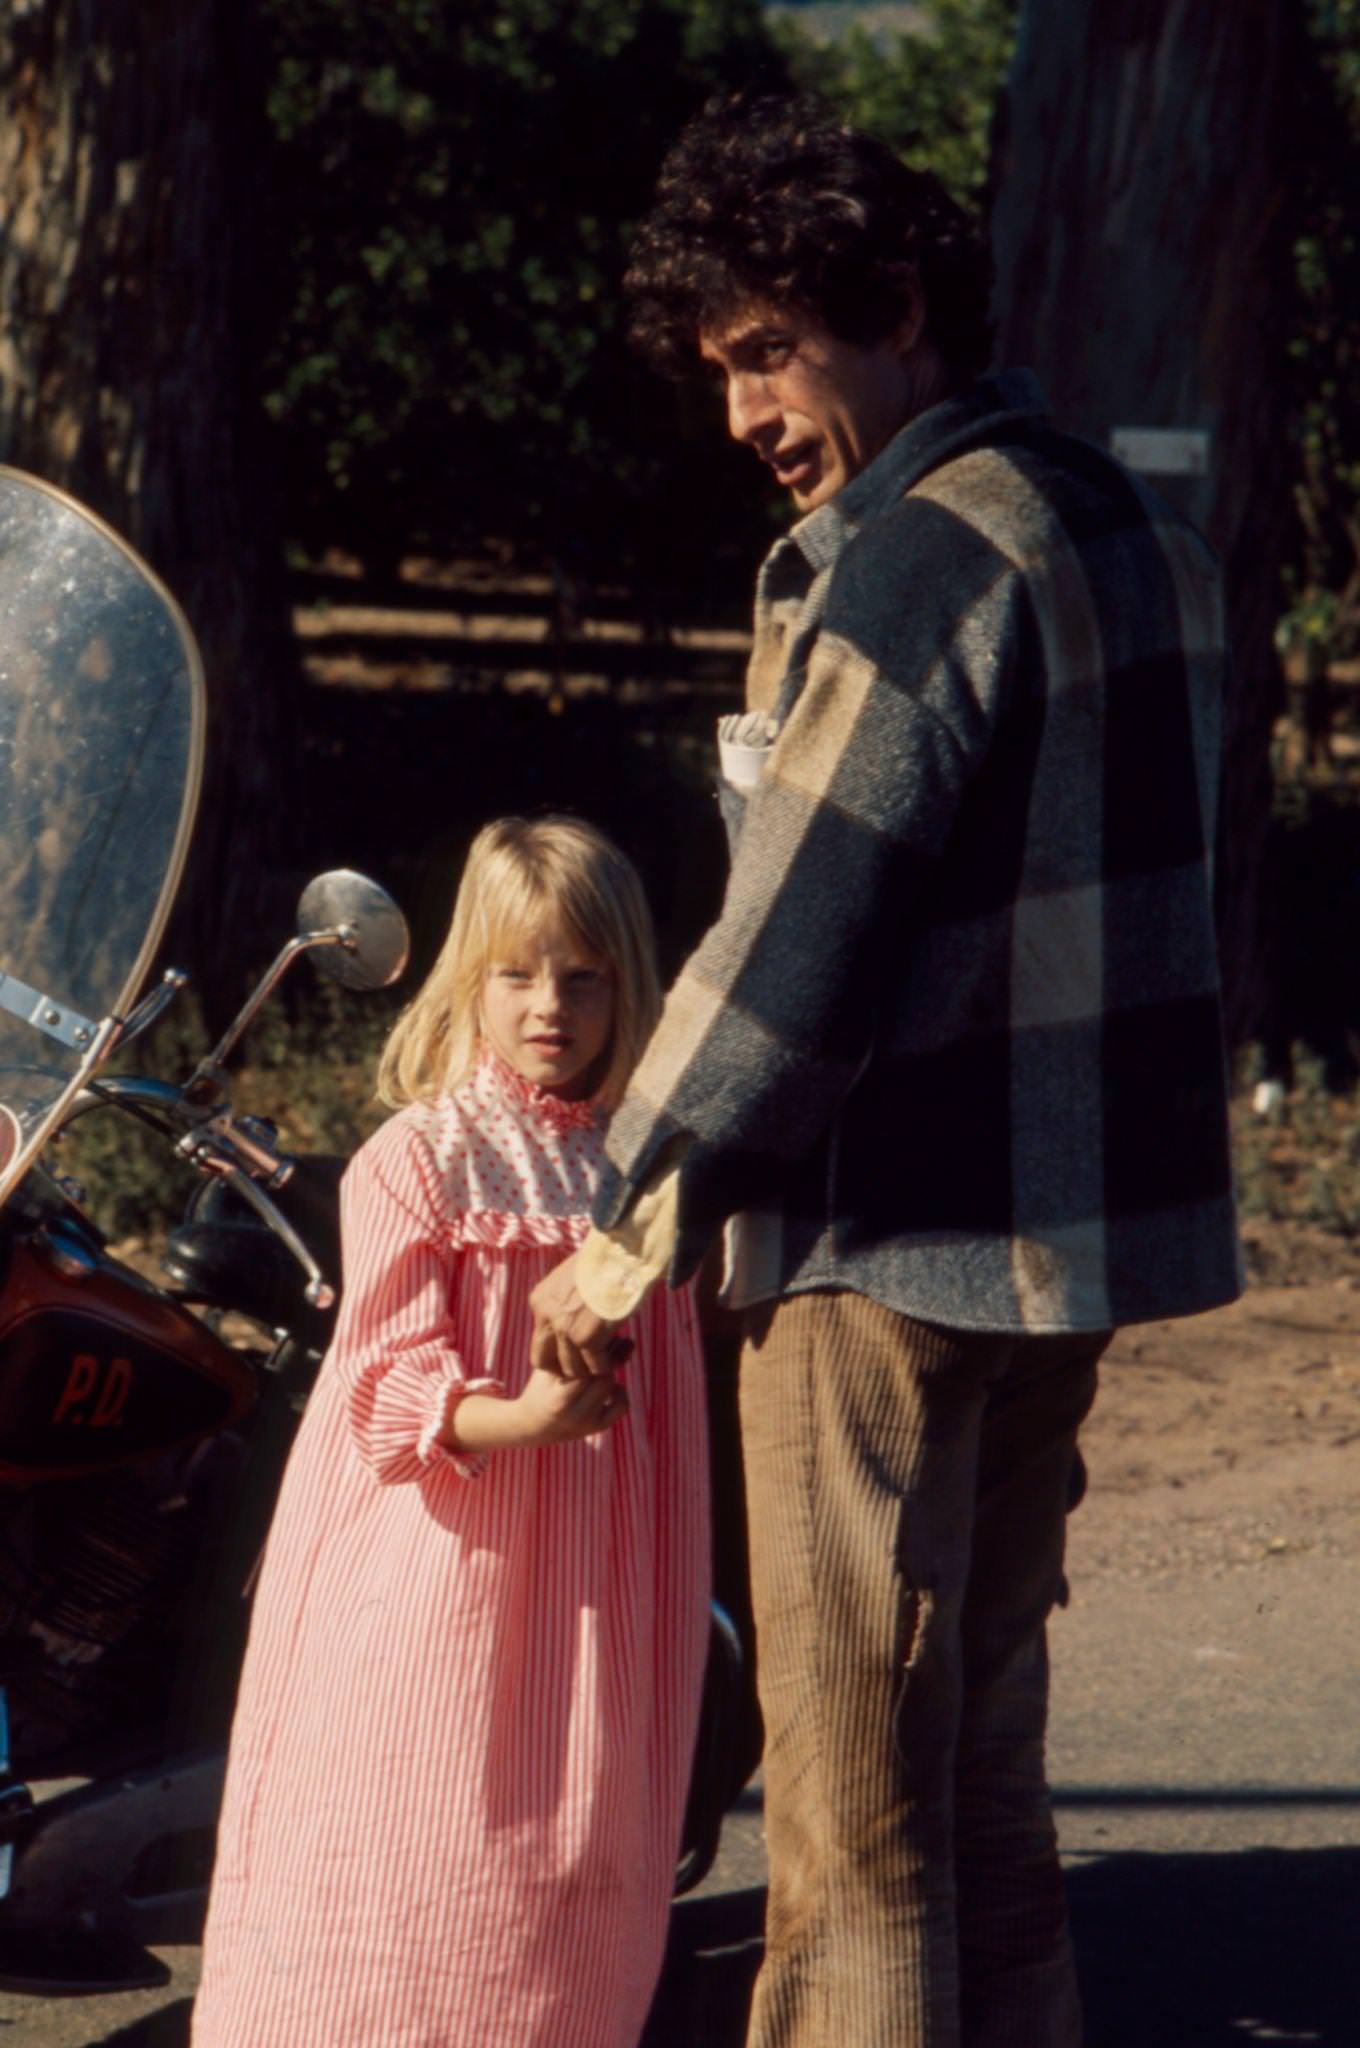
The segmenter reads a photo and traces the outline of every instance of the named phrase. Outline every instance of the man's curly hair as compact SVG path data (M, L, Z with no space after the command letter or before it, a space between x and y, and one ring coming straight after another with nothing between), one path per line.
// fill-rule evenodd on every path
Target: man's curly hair
M952 375L961 380L981 374L990 359L991 255L979 226L932 174L908 169L884 142L842 125L816 97L741 93L713 101L685 128L662 165L653 208L636 233L624 282L632 339L656 369L675 377L693 370L701 333L716 332L753 301L798 307L845 341L870 345L886 337L899 323L912 278L919 278L929 336Z

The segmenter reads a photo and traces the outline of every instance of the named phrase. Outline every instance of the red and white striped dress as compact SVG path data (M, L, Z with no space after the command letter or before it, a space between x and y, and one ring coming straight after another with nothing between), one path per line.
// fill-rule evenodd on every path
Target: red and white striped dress
M451 1096L399 1112L355 1157L342 1185L346 1288L337 1330L291 1456L262 1567L234 1729L193 2036L196 2048L630 2048L642 2030L660 1963L696 1722L706 1635L708 1552L706 1429L697 1334L690 1296L657 1288L632 1324L628 1416L596 1438L466 1458L435 1442L450 1386L517 1392L527 1373L530 1289L583 1235L601 1158L602 1125L591 1110L537 1090L491 1055Z

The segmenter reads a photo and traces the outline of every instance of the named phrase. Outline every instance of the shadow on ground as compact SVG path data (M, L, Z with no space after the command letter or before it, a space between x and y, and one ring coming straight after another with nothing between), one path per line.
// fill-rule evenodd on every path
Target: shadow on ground
M1081 1864L1068 1872L1069 1897L1083 1987L1088 2048L1245 2048L1251 2043L1297 2044L1302 2048L1360 2048L1360 1849L1217 1854L1118 1854ZM740 2048L759 1956L762 1893L754 1890L677 1906L665 1969L642 2048Z
M148 2017L105 2037L99 2048L185 2048L189 2040L192 2000L183 1999L154 2013Z
M1068 1872L1069 1895L1091 2048L1244 2048L1246 2043L1308 2044L1308 2048L1358 2048L1360 2036L1360 1849L1262 1850L1230 1854L1115 1854Z
M1360 1849L1210 1854L1115 1854L1069 1871L1069 1892L1085 1998L1088 2048L1241 2048L1267 2042L1305 2048L1358 2048L1360 2033ZM677 1904L661 1983L641 2048L740 2048L759 1957L763 1892L755 1889ZM105 2039L105 2048L183 2048L188 2038L188 2002L181 2002Z

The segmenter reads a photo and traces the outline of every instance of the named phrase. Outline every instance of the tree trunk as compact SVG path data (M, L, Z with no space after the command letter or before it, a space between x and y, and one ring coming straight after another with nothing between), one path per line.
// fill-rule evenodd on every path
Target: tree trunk
M256 197L264 151L251 0L11 0L0 14L0 183L7 217L0 245L0 458L67 488L107 518L147 557L182 603L203 650L209 689L208 751L203 804L173 940L215 1007L232 998L243 967L282 937L279 870L293 854L296 687L277 512L264 464L258 382L261 250Z
M1181 453L1206 456L1203 474L1160 473L1149 463L1151 484L1194 519L1223 560L1235 674L1228 710L1220 851L1220 917L1230 1038L1237 1044L1267 1027L1263 858L1270 803L1268 744L1281 686L1273 638L1290 502L1284 365L1293 276L1285 204L1289 107L1301 73L1301 11L1286 0L1077 0L1063 8L1022 0L1016 56L998 124L993 176L1000 360L1036 368L1059 422L1108 447L1118 428L1194 429L1208 438Z

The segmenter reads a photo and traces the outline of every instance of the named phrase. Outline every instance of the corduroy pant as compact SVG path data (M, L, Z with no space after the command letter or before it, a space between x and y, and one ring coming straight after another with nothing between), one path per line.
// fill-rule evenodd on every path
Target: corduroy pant
M1015 1337L955 1332L912 1321L848 1291L799 1294L748 1315L741 1384L759 1692L766 1729L764 1778L770 1876L765 1959L756 1987L748 2048L1077 2048L1082 2027L1043 1762L1047 1691L1046 1619L1061 1587L1065 1515L1078 1427L1092 1402L1104 1336Z

